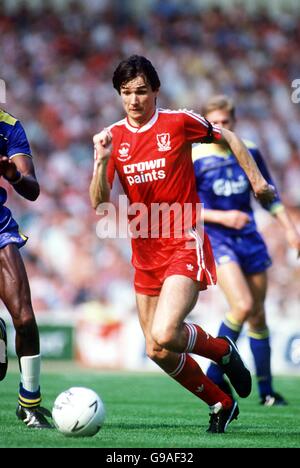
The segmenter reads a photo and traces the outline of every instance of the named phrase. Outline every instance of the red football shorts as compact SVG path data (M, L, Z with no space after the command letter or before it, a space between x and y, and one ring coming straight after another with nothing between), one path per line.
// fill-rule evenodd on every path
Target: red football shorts
M216 271L214 257L208 236L204 234L203 242L196 230L192 230L191 239L182 238L176 239L132 239L132 246L133 253L132 258L132 262L135 269L135 275L134 284L136 292L144 295L155 296L159 295L163 284L166 278L173 275L181 275L189 277L198 283L200 290L205 290L210 285L216 284Z

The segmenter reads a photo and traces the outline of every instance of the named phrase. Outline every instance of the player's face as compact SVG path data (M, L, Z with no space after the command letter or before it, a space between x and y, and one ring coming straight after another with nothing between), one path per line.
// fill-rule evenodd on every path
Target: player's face
M153 91L150 85L146 83L144 77L139 76L121 86L121 95L123 106L128 117L130 123L135 126L140 126L145 124L152 116L155 111L156 105L156 98L159 91Z
M224 110L216 110L209 112L206 116L207 120L213 124L221 128L224 128L229 130L233 130L234 126L234 120L228 111Z

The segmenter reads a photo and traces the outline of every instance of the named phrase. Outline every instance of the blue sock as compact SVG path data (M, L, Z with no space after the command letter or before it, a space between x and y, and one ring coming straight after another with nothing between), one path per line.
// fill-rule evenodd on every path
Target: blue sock
M232 341L236 342L240 334L243 325L240 324L233 318L231 314L227 314L224 320L221 324L218 332L218 336L227 336L232 339ZM223 382L223 374L219 366L215 363L211 363L207 371L207 375L212 381L218 385Z
M271 395L273 392L272 384L271 365L271 352L269 334L268 328L264 330L259 332L248 332L249 339L251 352L253 354L256 371L257 381L259 394L260 396L267 395Z

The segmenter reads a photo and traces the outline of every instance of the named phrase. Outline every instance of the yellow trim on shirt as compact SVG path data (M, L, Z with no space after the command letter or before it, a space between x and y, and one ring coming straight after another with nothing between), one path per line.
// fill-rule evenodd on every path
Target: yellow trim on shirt
M24 153L16 153L12 155L9 157L11 159L15 157L16 156L26 156L30 158L31 159L32 159L32 155L31 155Z
M27 236L23 234L19 231L19 234L24 241L27 241L28 239L28 237Z
M10 125L14 126L17 121L18 120L6 112L2 110L0 110L0 122L3 122Z
M274 203L271 207L269 211L272 215L275 215L285 210L285 209L282 203L280 202L276 202L278 203Z

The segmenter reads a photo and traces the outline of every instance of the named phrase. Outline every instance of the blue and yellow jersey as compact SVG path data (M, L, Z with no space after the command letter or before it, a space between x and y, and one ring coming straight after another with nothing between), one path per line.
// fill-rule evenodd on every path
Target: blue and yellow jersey
M257 229L251 204L251 195L252 189L249 181L245 173L230 150L216 144L197 144L193 146L192 155L196 180L197 190L201 201L204 205L204 209L227 210L239 210L248 214L251 220L243 229L239 230L239 234L247 234L253 232ZM243 140L246 146L256 162L261 172L269 184L275 185L260 152L255 144L247 140ZM229 234L237 234L237 230L215 223L206 223L206 230L209 235L224 233ZM269 204L263 207L273 214L284 208L277 193L275 199Z
M4 110L0 109L0 155L12 158L17 155L24 154L31 157L31 149L24 130L20 122L15 118ZM4 205L7 199L7 191L2 187L0 187L0 233L10 223L11 217L11 211L6 207Z
M12 157L18 154L25 154L31 157L31 150L24 130L20 122L15 118L11 115L4 111L5 110L0 109L0 154L5 156Z

